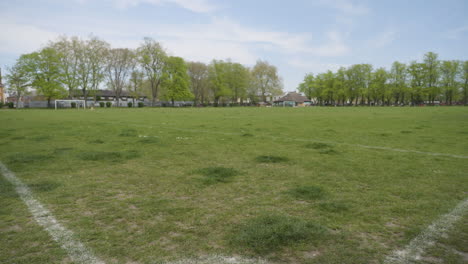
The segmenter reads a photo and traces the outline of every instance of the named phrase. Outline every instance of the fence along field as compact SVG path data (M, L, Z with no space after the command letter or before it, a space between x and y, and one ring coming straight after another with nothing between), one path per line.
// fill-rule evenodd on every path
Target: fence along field
M266 108L194 109L99 109L93 111L58 111L30 110L1 112L0 123L9 125L0 127L1 161L30 189L36 200L43 204L63 227L73 232L75 239L91 250L98 259L106 263L151 262L197 263L235 262L364 263L381 262L398 250L402 250L442 216L449 214L466 196L467 147L468 127L467 110L462 107L441 108L323 108L284 109ZM0 243L3 248L0 261L22 263L68 261L67 253L33 221L32 215L22 203L11 184L2 179L0 183L3 208L0 212ZM462 255L437 255L443 261L449 258L463 263ZM457 214L461 222L466 220L466 211ZM424 250L419 258L425 262L429 257ZM463 236L464 231L454 235Z

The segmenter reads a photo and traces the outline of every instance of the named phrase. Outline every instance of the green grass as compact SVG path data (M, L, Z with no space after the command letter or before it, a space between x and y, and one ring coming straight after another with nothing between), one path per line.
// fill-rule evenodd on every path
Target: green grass
M72 110L0 110L0 159L25 183L29 185L36 198L47 207L62 224L69 229L100 258L108 263L153 263L214 255L260 257L279 263L379 263L394 250L403 247L433 221L468 196L467 159L388 150L399 149L468 156L468 108L458 107L342 107L332 108L164 108ZM11 185L0 178L0 263L70 263L65 253L35 222ZM444 252L431 249L430 254L444 260L461 261L450 248L465 252L466 226L459 226L452 240L440 241L450 249ZM362 146L378 146L390 149L370 149Z
M233 177L241 173L235 169L231 168L217 167L209 167L207 168L203 168L196 171L195 173L204 175L206 177L202 180L205 184L209 185L217 183L226 183L232 180L232 176Z
M297 218L280 215L270 214L260 216L249 219L235 228L232 234L230 234L229 239L234 246L263 255L267 253L280 251L282 247L289 246L293 244L297 244L307 240L312 241L322 240L327 230L320 225Z
M299 186L288 191L288 194L297 199L304 200L314 200L323 198L326 196L326 192L322 187L316 186Z
M260 163L277 163L286 162L290 160L287 157L277 156L266 155L257 156L255 160Z

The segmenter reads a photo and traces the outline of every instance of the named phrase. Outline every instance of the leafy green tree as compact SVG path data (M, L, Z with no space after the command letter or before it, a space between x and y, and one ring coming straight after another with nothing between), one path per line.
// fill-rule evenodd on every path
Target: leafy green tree
M301 92L310 100L313 98L314 94L314 80L315 82L314 75L311 73L309 73L305 75L303 82L300 83L298 87L298 91Z
M423 63L419 63L415 61L412 61L409 66L408 68L409 82L409 92L410 98L412 105L418 104L423 102L424 101L425 91L424 87L425 79L425 66Z
M60 80L64 87L68 89L68 97L71 98L76 94L75 91L79 88L78 69L78 55L81 43L77 37L72 37L69 39L68 37L62 36L55 42L50 43L49 46L57 51L59 55L59 65L61 73Z
M370 87L370 97L374 104L384 104L386 100L386 92L388 85L389 73L383 68L378 68L377 70L372 73L372 75Z
M348 83L346 79L346 70L344 67L340 67L335 75L334 87L336 94L336 99L338 104L344 105L346 101L346 95L347 85Z
M6 89L9 94L14 96L16 100L18 109L20 106L20 101L22 97L28 93L28 88L31 84L30 76L28 72L24 63L24 59L23 54L16 62L12 67L8 69L8 74L4 77L6 77L7 89Z
M140 64L144 71L147 79L149 80L150 84L152 99L152 105L154 106L158 98L159 93L159 89L163 76L164 71L164 67L167 55L161 44L157 42L150 38L144 38L144 42L140 46L137 51Z
M406 65L397 61L395 61L392 65L392 67L390 73L390 83L392 91L391 92L393 96L394 102L396 104L404 104L405 102L405 96L407 92L407 72Z
M163 86L165 89L165 98L169 99L172 103L172 106L174 106L175 100L182 100L189 99L193 98L193 94L190 91L189 86L190 78L187 72L187 67L185 62L182 58L178 57L168 57L166 60L166 64L164 70L162 82Z
M31 86L37 90L37 92L47 98L48 107L51 107L51 98L61 98L66 96L66 89L62 86L61 79L60 62L59 55L55 49L48 47L38 52L34 52L29 54L23 55L21 59L23 59L25 63L24 65L31 80Z
M190 89L194 96L194 104L197 106L199 102L204 103L208 100L209 94L209 70L207 65L203 63L199 62L189 62L187 68L188 66L188 72L190 79Z
M462 94L463 102L466 106L468 102L468 61L464 61L462 67L461 74L462 90Z
M252 81L252 85L255 89L257 91L257 95L261 95L262 102L266 102L266 96L268 95L272 96L276 95L280 95L282 92L282 81L278 74L278 71L276 67L270 64L266 61L258 60L254 67L253 67L251 71Z
M440 66L441 80L440 82L445 96L445 100L446 104L450 104L451 105L454 99L457 95L459 83L456 81L460 71L460 65L461 65L459 61L442 61Z
M229 62L227 66L228 70L227 74L227 78L228 86L231 91L231 101L236 104L239 100L241 104L247 97L247 89L250 82L250 72L248 68L243 66L239 63L233 63Z
M231 97L231 91L228 84L228 64L221 60L213 60L209 67L209 71L210 89L213 95L215 106L219 106L220 100L224 97Z
M334 104L335 104L335 95L336 97L335 90L335 76L333 72L329 70L322 76L323 80L322 98L324 98L325 104L329 105Z
M348 81L348 98L351 103L355 102L356 105L360 103L363 104L365 96L367 96L367 92L368 84L370 77L370 72L372 71L372 67L367 64L356 64L349 67L346 72L347 77ZM361 99L359 103L359 98Z
M316 98L318 105L324 105L325 101L324 98L325 92L324 94L325 86L325 75L324 73L320 73L316 75L314 82L314 97Z
M440 62L438 59L438 54L431 52L429 52L424 55L424 60L423 60L425 72L425 79L426 93L428 96L428 101L434 103L438 96L440 92L438 85L440 74Z
M48 47L55 50L59 56L60 81L68 91L68 97L72 98L80 94L76 91L80 88L82 96L86 99L91 95L96 99L95 94L104 79L104 72L107 55L110 45L106 42L92 35L88 40L83 40L76 37L66 38L68 37L61 37L55 42L49 43Z

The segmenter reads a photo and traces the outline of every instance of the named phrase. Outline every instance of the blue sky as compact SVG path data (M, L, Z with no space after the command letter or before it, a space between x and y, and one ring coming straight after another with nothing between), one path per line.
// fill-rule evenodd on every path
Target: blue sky
M253 1L175 0L1 0L0 5L0 67L10 66L20 54L34 51L60 35L77 35L83 37L93 34L109 42L115 47L136 48L146 35L160 42L170 54L183 57L187 60L209 62L213 59L230 59L251 67L259 59L267 60L278 67L286 91L294 91L307 72L317 73L359 63L370 63L377 67L389 67L393 61L408 62L412 60L420 60L425 52L432 51L438 53L441 59L468 60L468 0L442 0L438 1L422 0L363 1L353 0L259 0Z

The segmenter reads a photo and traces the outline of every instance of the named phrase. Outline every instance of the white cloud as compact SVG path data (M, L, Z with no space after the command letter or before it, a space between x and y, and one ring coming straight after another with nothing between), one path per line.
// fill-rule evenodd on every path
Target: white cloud
M367 6L353 3L351 0L319 0L319 3L326 6L336 9L345 14L350 15L365 15L369 13L370 13L370 9Z
M213 11L217 9L218 7L211 3L207 0L108 0L115 4L119 8L126 8L139 5L144 3L149 4L155 5L174 4L182 8L198 13L208 13ZM77 0L82 2L85 0Z
M232 45L244 46L251 49L263 49L274 50L278 52L290 54L301 53L305 53L318 56L339 56L344 54L350 50L344 43L343 38L339 32L332 31L327 33L324 41L313 43L311 35L306 33L292 33L276 31L260 30L243 26L231 20L225 18L223 19L215 18L212 22L207 24L185 25L170 25L159 27L161 29L156 34L160 36L165 37L177 38L187 42L197 40L212 41L216 43L228 43Z
M179 56L191 61L199 61L207 63L214 59L232 59L233 61L241 63L245 65L253 65L258 58L249 48L242 45L230 42L227 42L212 40L194 39L189 41L182 41L178 39L174 39L170 40L163 40L162 42L165 47L170 47L170 52L168 53Z
M468 33L468 25L464 26L463 26L456 28L450 30L445 34L447 38L452 39L458 39L463 36L463 35Z
M0 39L0 52L7 53L15 52L16 53L26 53L31 52L39 48L43 45L47 44L48 41L56 38L60 35L54 32L43 29L32 25L28 25L20 24L9 22L0 22L0 28L2 28L2 36Z
M370 46L374 48L381 48L386 46L392 43L398 36L398 32L393 30L388 30L378 34L378 35L368 41Z
M301 58L292 58L287 62L289 65L307 72L312 72L313 74L324 73L328 71L329 70L333 71L337 71L340 67L346 67L349 65L344 64L328 63L318 62L314 60L308 60Z

